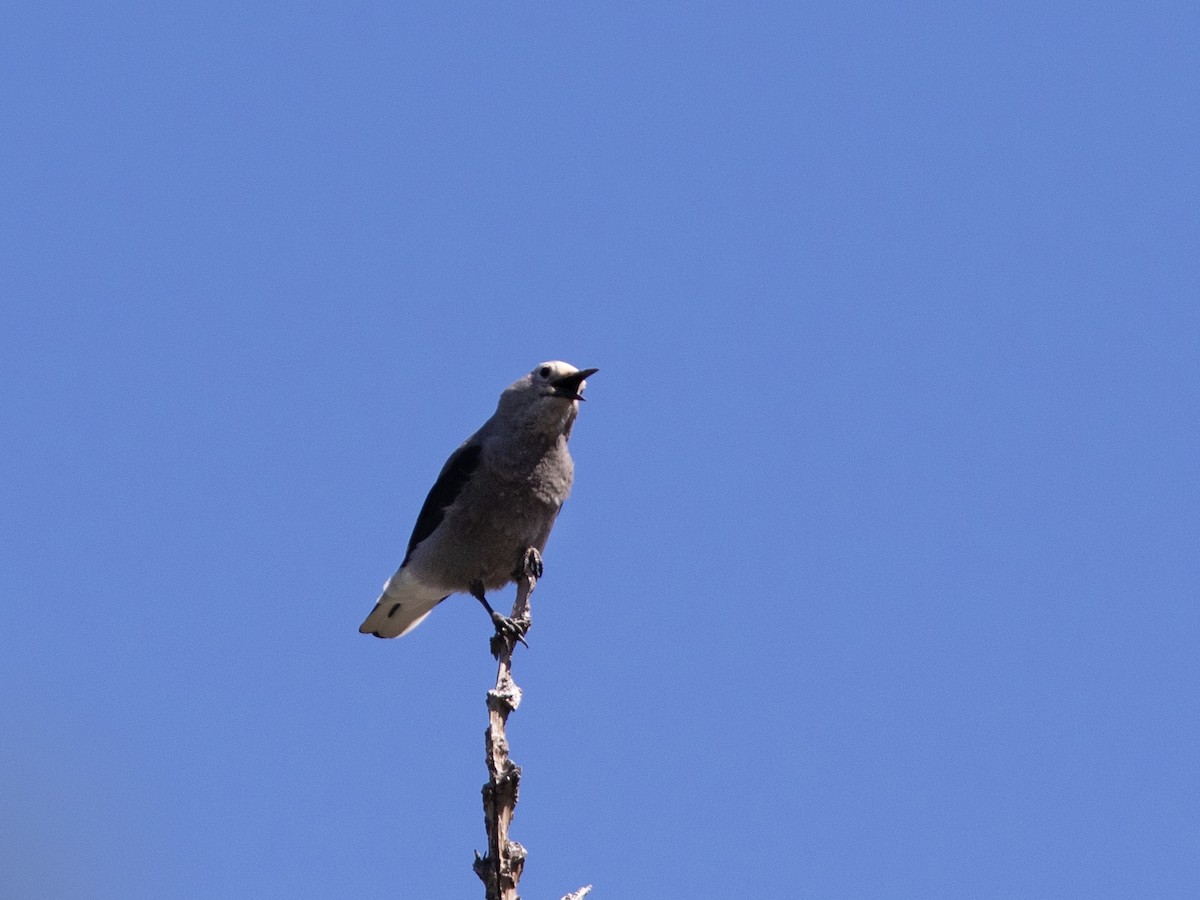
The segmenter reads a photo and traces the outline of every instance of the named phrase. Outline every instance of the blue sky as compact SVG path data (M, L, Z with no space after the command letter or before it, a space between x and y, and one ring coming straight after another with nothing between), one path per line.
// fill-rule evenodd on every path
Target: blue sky
M368 898L481 896L471 852L486 846L480 807L489 623L469 597L447 601L410 637L384 643L357 634L445 456L489 415L501 388L545 358L599 367L573 438L578 480L547 550L529 648L515 662L526 700L509 724L514 758L526 771L512 835L530 849L522 895L552 898L591 882L597 897L1193 897L1200 890L1197 426L1200 311L1199 16L1193 4L980 3L679 5L130 3L8 5L0 33L0 393L3 454L0 679L0 895L33 898Z

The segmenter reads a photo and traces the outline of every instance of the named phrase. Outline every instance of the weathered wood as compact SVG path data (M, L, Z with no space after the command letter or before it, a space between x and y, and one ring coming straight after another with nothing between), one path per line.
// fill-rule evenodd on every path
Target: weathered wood
M487 694L489 724L485 733L486 753L489 779L482 789L485 823L488 836L488 850L485 856L476 855L474 870L483 882L487 900L519 900L517 889L527 852L520 844L509 839L509 831L518 798L521 768L511 761L505 730L508 715L520 705L521 691L512 678L512 657L516 639L498 632L492 639L491 649L498 662L496 685ZM524 634L531 625L529 598L536 584L541 562L534 550L526 555L523 574L517 581L517 594L511 618Z

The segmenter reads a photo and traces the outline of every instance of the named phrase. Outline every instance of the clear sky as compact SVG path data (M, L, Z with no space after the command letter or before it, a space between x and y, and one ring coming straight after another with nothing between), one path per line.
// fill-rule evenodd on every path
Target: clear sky
M514 757L526 773L512 835L530 849L522 895L550 899L590 882L602 898L1193 897L1200 895L1200 500L1197 473L1200 337L1200 13L1195 3L940 2L703 4L126 2L88 5L14 1L0 27L0 539L0 896L60 900L482 897L470 860L485 844L481 807L489 622L471 598L451 599L403 641L374 641L355 630L402 556L416 512L447 454L491 413L501 388L546 358L599 367L573 438L577 483L547 549L530 644L515 660L526 702L509 723Z

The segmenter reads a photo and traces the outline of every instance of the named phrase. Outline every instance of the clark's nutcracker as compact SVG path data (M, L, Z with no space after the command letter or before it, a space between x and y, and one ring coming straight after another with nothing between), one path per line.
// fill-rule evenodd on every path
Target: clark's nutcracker
M401 566L386 584L375 607L358 630L382 638L395 638L412 630L443 600L453 593L465 592L477 597L492 616L498 630L514 629L512 622L492 610L484 591L502 588L531 567L540 575L540 555L573 480L573 463L567 446L586 378L599 371L593 368L581 370L560 360L542 363L503 391L494 415L450 456L421 508Z

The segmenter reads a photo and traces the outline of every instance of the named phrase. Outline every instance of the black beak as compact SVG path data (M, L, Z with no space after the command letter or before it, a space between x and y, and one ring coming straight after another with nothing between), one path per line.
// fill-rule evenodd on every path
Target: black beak
M587 378L599 371L595 368L589 368L558 378L551 382L555 390L555 396L565 399L582 401L586 399L579 394L581 383Z

